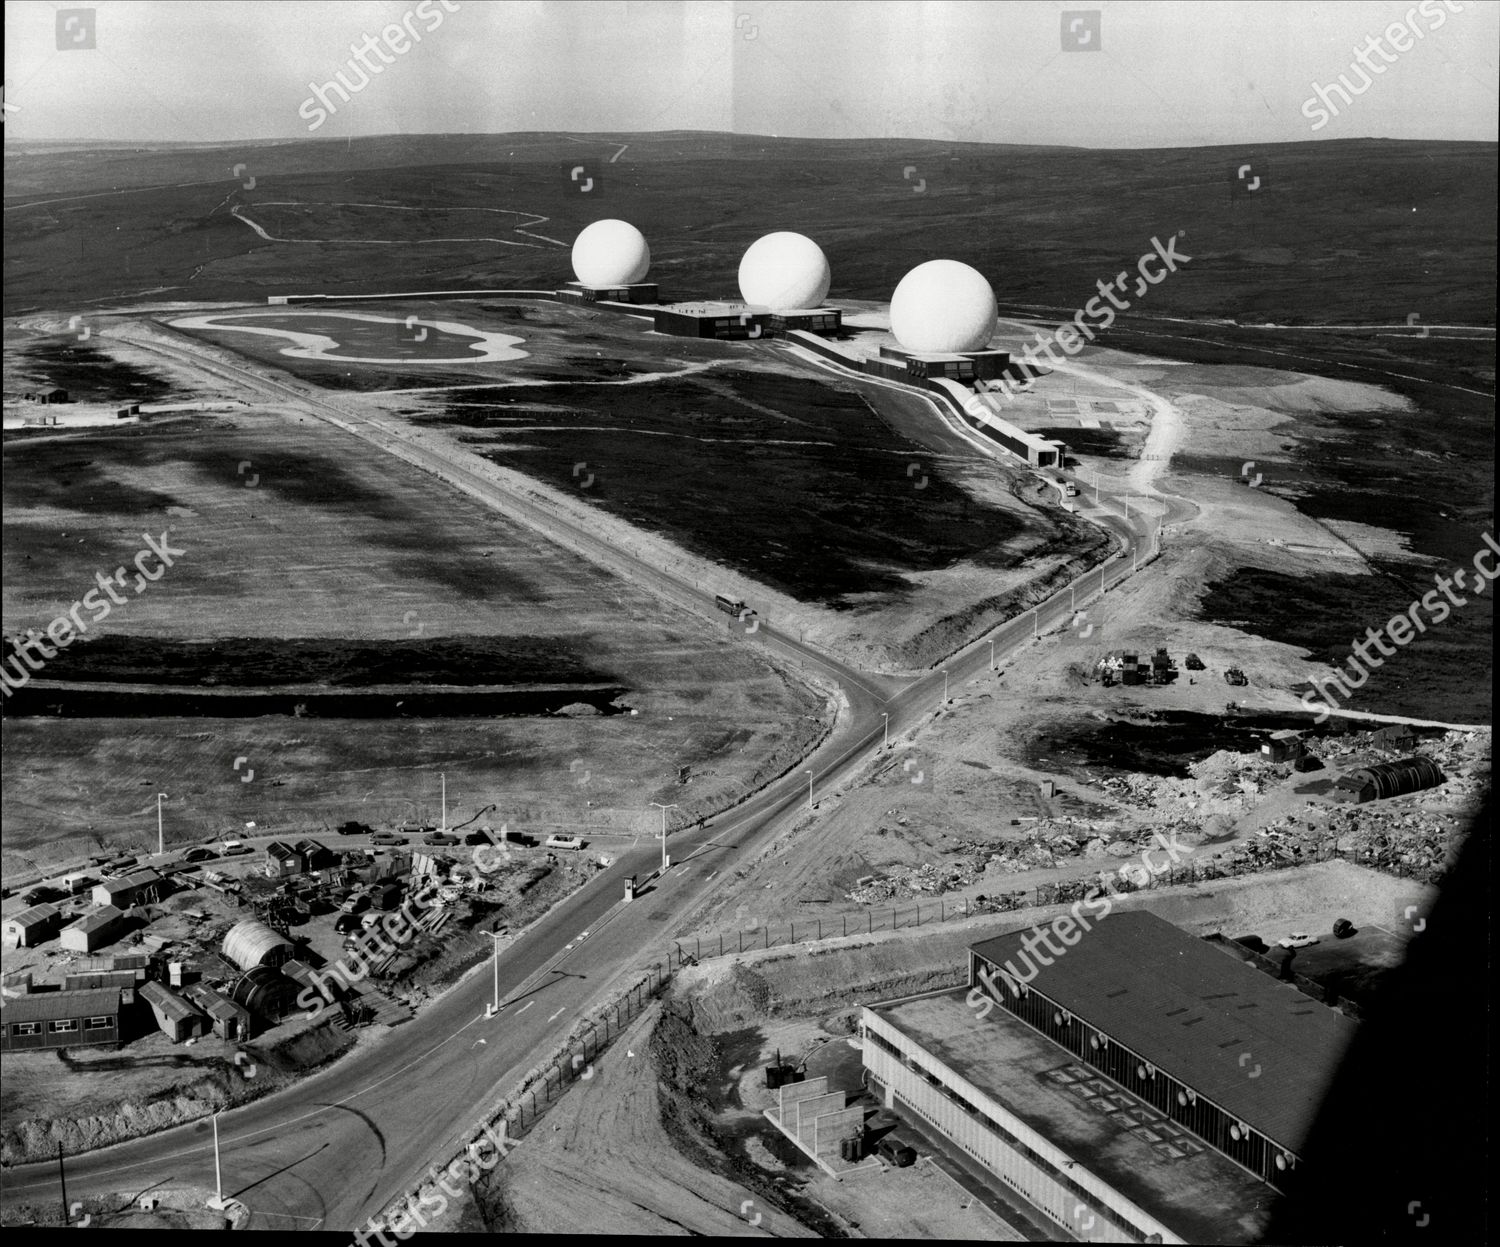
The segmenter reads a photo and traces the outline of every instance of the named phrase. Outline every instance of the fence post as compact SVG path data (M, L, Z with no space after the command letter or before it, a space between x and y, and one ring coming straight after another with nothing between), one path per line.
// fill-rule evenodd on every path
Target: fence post
M817 939L821 942L821 919L817 919Z
M765 928L765 942L764 947L769 949L769 923Z
M869 924L868 927L867 933L873 933L873 910L869 910L867 914Z
M847 914L841 915L842 933L843 936L847 936Z
M723 952L723 937L722 932L719 937L719 955L722 956Z
M789 943L795 944L795 921L792 919L790 928L791 932Z
M739 947L738 951L742 953L743 951L743 932L738 933Z

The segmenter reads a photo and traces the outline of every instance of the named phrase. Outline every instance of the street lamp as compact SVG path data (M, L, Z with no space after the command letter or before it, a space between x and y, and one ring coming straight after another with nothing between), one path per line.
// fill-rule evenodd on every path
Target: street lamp
M945 705L949 700L948 694L949 690L949 673L947 668L943 669L944 683L943 699Z
M208 1202L208 1207L218 1210L222 1210L226 1207L223 1195L219 1137L217 1120L219 1115L226 1110L222 1108L212 1114L216 1183L216 1196Z
M662 817L662 853L661 872L663 876L671 863L667 853L667 810L674 808L678 808L676 804L667 804L652 802L648 804L660 808Z
M162 801L168 794L158 792L157 797L158 831L158 856L164 856L164 842L162 808Z
M883 720L883 749L889 749L889 737L888 733L889 725L889 712L881 712L881 716Z
M814 773L811 769L806 771L809 777L809 785L808 808L810 810L816 809L813 802L813 791Z
M989 660L989 669L993 671L995 668L995 661L994 648L995 642L993 638L987 638L987 642L989 646L990 653Z
M488 933L493 941L494 999L492 1004L487 1007L485 1016L490 1019L497 1014L500 1008L499 963L499 939L502 932L492 931Z
M445 773L440 773L441 789L442 794L441 799L441 812L440 831L446 833L447 829L446 814L446 778Z

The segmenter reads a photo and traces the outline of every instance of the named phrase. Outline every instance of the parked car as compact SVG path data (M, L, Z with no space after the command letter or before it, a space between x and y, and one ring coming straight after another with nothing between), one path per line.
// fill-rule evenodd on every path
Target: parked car
M1295 932L1278 940L1278 946L1285 948L1299 948L1317 944L1320 942L1318 937L1299 932Z
M199 845L188 850L183 854L183 860L187 862L200 862L216 859L218 855L212 850Z
M579 850L585 847L585 842L577 836L568 836L552 835L545 840L545 847L554 849Z
M350 915L361 914L370 907L370 899L368 895L362 894L356 894L343 902L341 908L344 913Z
M405 837L388 832L378 832L371 837L372 844L390 846L407 844Z
M875 1149L877 1155L895 1167L908 1167L915 1163L917 1156L914 1149L898 1140L887 1137L878 1142Z
M463 843L468 846L489 845L495 843L489 834L483 831L474 831L467 834L464 839Z
M59 889L46 885L41 885L30 890L22 895L21 900L28 907L63 899L67 895Z
M225 840L221 846L221 855L227 857L251 853L250 847L237 840Z
M435 846L455 846L460 843L459 838L451 834L440 832L435 832L424 837L424 844Z
M337 829L337 835L361 835L369 833L372 829L368 826L357 821L352 820L342 823Z
M347 912L341 914L335 921L335 932L342 935L362 930L362 923L360 917L352 913Z

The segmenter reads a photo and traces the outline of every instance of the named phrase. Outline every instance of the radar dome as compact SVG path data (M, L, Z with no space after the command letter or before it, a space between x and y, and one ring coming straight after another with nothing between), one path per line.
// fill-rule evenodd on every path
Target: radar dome
M572 248L571 259L577 280L585 286L611 287L641 282L651 266L649 246L641 232L629 223L614 219L604 219L590 224L579 234Z
M829 264L822 250L809 238L793 232L778 232L761 237L746 250L739 267L738 282L742 297L748 305L776 310L820 307L826 297L831 279Z
M994 294L987 279L971 266L951 259L926 261L909 272L896 287L890 305L891 330L902 347L917 353L953 353L985 349L996 329L997 307Z

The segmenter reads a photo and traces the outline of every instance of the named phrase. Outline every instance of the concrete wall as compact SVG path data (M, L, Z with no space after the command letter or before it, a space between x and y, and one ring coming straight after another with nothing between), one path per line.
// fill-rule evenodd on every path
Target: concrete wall
M835 1112L824 1113L816 1118L810 1145L815 1155L825 1158L837 1157L840 1141L862 1130L865 1112L864 1106L856 1105Z
M812 1149L814 1141L814 1129L817 1118L822 1115L844 1110L848 1095L841 1090L800 1101L794 1109L795 1120L782 1123L794 1129L797 1138L805 1147Z

